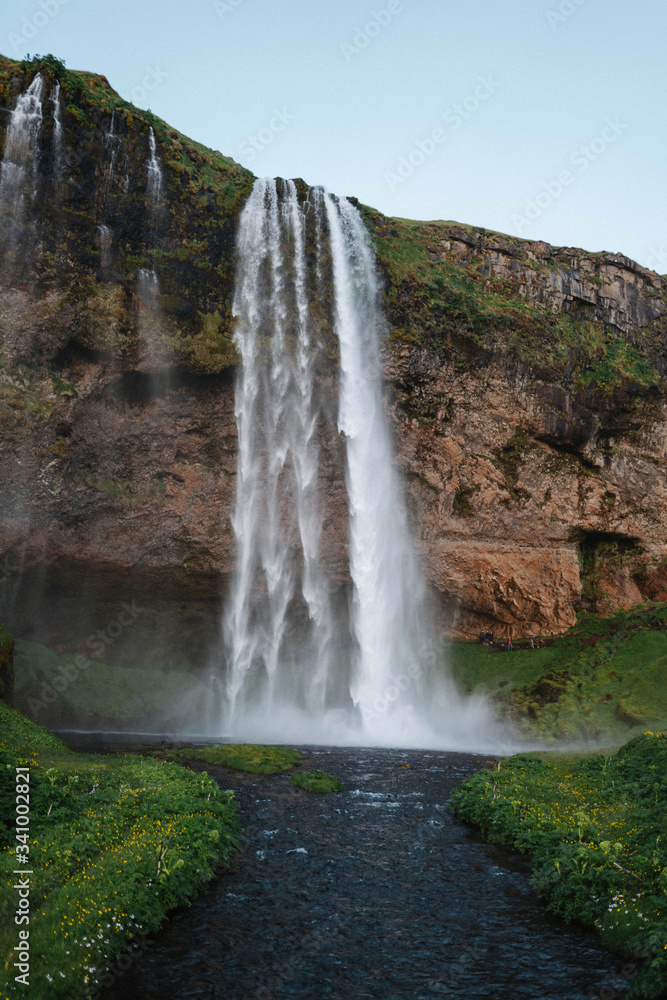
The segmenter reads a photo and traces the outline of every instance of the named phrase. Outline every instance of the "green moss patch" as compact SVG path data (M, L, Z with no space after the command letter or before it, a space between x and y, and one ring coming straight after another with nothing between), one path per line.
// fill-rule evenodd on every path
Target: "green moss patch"
M51 733L0 703L0 837L0 950L8 963L0 968L0 991L3 997L18 995L11 963L19 939L12 917L16 907L15 874L18 844L12 822L16 792L15 767L29 766L30 821L28 847L31 875L30 1000L70 1000L95 993L113 959L127 948L130 941L156 931L171 908L189 903L237 846L240 829L232 794L221 790L206 773L194 774L180 765L128 755L106 756L73 753Z
M667 603L644 604L629 612L620 612L609 619L587 614L580 616L577 625L560 637L538 640L538 648L530 650L528 640L515 640L514 652L508 653L502 642L492 649L473 642L452 644L446 647L445 654L455 678L465 691L485 691L501 717L509 721L520 735L547 741L588 741L598 743L619 744L646 728L663 728L667 723Z
M568 758L564 755L522 755L500 762L495 769L481 771L453 792L451 806L458 817L482 828L490 838L510 844L531 856L535 883L548 900L551 910L568 920L577 920L598 928L604 944L644 963L631 987L629 997L661 998L667 994L667 733L646 732L621 748L614 756Z
M318 793L327 793L343 791L343 784L335 777L321 770L315 769L311 769L306 771L295 774L290 780L290 785L296 786L309 792Z
M209 763L258 774L278 774L289 770L300 765L303 755L294 749L277 746L249 745L238 745L228 744L193 750L182 751L183 756L203 760Z

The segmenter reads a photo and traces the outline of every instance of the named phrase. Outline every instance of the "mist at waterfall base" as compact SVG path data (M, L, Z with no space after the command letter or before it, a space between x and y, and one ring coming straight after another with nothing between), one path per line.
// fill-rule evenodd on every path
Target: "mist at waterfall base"
M424 586L413 551L402 485L396 469L382 389L380 345L384 329L375 259L360 213L349 201L315 188L300 196L293 181L258 180L239 220L235 298L236 346L242 360L236 388L236 414L239 442L236 508L232 520L238 559L223 622L224 693L209 715L213 730L218 722L227 739L328 744L493 749L508 742L482 697L462 697L447 676L440 645L431 638ZM344 439L345 477L349 510L349 573L352 595L343 613L336 607L322 554L323 502L319 485L320 439L330 418L317 390L324 367L337 352L339 365L336 433Z

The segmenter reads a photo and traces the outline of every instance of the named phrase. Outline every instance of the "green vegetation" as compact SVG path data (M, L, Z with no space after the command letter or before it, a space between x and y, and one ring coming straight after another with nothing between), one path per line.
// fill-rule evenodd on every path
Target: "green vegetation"
M532 857L534 883L547 898L551 910L568 920L576 920L597 927L605 945L643 963L630 991L630 997L661 998L667 994L667 733L644 733L622 747L615 756L566 758L561 754L522 755L499 762L495 769L481 771L455 790L450 803L457 817L481 827L488 837L512 845Z
M661 377L654 358L660 349L650 331L641 331L641 343L629 344L621 331L596 321L553 312L548 304L528 304L518 276L502 278L490 274L487 244L499 245L547 286L553 269L570 270L572 261L529 259L525 240L448 221L420 221L385 217L375 209L359 206L374 241L378 259L388 280L386 307L396 340L431 347L459 369L479 363L479 350L509 353L525 364L550 373L550 377L573 389L596 390L605 396L627 383L647 389L660 385ZM451 231L470 245L464 262L448 250ZM592 272L588 279L595 283L596 275ZM585 255L594 260L597 254Z
M604 619L590 614L580 616L577 625L562 636L540 641L540 648L530 649L527 641L516 641L513 653L506 652L503 644L490 648L474 642L447 645L445 654L455 679L465 691L486 691L500 716L511 722L521 736L549 741L584 741L618 744L646 728L662 728L667 721L667 604L655 602Z
M248 772L263 774L279 774L300 765L303 756L297 751L283 746L241 745L228 744L192 750L180 751L180 755L189 759L199 759L208 763Z
M315 769L311 769L306 771L295 774L290 780L290 784L313 793L330 793L343 791L343 786L339 779L321 770Z
M30 824L28 845L31 870L30 1000L69 1000L90 995L103 980L111 959L126 949L130 939L156 931L171 908L189 903L236 847L240 830L232 795L222 791L206 773L195 774L177 764L131 756L100 756L71 753L59 738L0 703L0 812L4 824L0 829L0 864L4 875L0 889L0 911L8 918L1 921L0 952L10 960L0 973L3 996L24 996L25 988L14 984L13 955L19 942L13 916L17 903L13 870L17 867L16 840L12 826L16 793L15 766L29 766Z
M210 696L210 688L196 676L184 670L140 666L120 666L73 654L61 654L38 644L17 640L14 657L15 685L14 701L17 707L51 725L67 725L84 718L92 725L126 728L149 722L164 729L178 728L194 715L200 715ZM99 641L100 653L106 647Z
M279 774L300 766L303 756L299 751L281 746L251 745L239 745L228 744L196 749L188 748L147 750L146 753L167 759L202 760L210 764L253 773L270 775ZM336 777L315 768L293 774L289 784L310 792L323 793L342 791L344 786Z
M197 191L218 188L221 182L215 171L223 171L237 183L223 185L226 194L233 197L232 189L246 183L251 174L232 159L185 136L169 126L149 110L139 109L124 99L112 88L104 75L85 71L73 71L66 68L65 62L52 55L36 55L16 62L0 56L0 95L11 73L19 72L31 78L39 71L50 80L59 80L67 102L66 112L73 116L79 125L89 126L88 116L91 111L122 111L131 129L136 129L143 122L150 124L164 147L168 159L185 173Z

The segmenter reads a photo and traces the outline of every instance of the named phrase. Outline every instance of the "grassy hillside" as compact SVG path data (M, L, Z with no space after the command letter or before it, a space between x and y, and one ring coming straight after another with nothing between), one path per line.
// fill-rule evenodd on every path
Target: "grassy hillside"
M583 614L575 627L560 637L540 639L538 649L530 649L527 641L516 644L513 652L507 652L503 641L490 648L473 642L452 644L448 651L454 676L464 690L485 690L500 714L510 721L522 736L552 741L582 741L620 743L648 726L667 726L667 603L647 603L629 612L620 612L609 619Z

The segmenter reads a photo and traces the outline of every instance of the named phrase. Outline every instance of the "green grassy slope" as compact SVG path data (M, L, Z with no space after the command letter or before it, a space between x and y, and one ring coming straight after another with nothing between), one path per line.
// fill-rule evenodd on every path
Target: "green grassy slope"
M662 998L667 995L667 753L667 733L645 733L624 746L615 756L599 756L580 759L544 754L539 758L523 755L501 761L496 768L479 772L453 793L451 804L458 817L481 827L490 838L514 845L532 858L535 885L544 893L552 910L568 920L578 920L598 928L604 944L638 961L639 973L630 990L630 997Z
M129 756L100 756L72 753L57 737L0 702L0 936L0 995L5 998L30 996L31 1000L69 1000L90 995L100 983L109 982L108 967L134 937L142 938L159 927L170 908L188 903L231 855L240 831L231 793L222 792L206 773L194 774L178 764ZM28 857L30 871L30 989L13 982L13 965L20 940L12 918L17 904L14 869L20 866L18 854ZM25 788L30 798L29 838L16 837L14 826L16 794ZM16 766L29 766L30 779L16 782Z
M609 619L583 614L575 627L561 637L544 639L539 649L531 650L526 642L509 654L503 643L491 648L475 643L456 643L446 648L453 675L464 690L485 690L501 716L511 721L518 732L525 737L552 740L620 743L646 727L667 725L667 603L647 603L629 612L620 612Z

